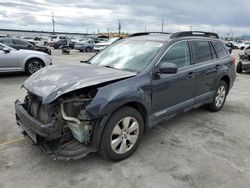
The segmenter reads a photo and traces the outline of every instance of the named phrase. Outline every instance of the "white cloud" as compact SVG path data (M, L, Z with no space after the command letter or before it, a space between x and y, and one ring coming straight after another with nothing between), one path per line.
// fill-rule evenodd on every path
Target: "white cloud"
M191 25L196 30L216 31L223 35L231 31L238 35L250 32L250 26L248 26L249 15L248 4L248 0L241 0L241 3L231 0L225 0L217 1L205 0L201 1L195 0L184 0L180 1L158 0L154 1L150 0L138 1L140 0L104 0L100 1L96 0L83 0L85 1L73 0L69 1L63 0L13 0L10 2L0 0L0 18L1 28L52 30L51 17L51 13L54 12L56 24L56 29L61 31L76 32L96 31L107 31L107 27L112 31L117 31L119 18L122 24L122 31L127 32L140 32L145 30L150 31L161 31L161 20L164 19L164 31L173 32L183 30L189 30Z

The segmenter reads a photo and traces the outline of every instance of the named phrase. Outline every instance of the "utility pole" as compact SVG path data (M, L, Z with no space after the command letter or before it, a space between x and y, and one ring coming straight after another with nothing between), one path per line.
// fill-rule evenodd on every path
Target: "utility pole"
M53 33L55 33L55 26L54 13L52 11L52 19L53 29Z
M188 26L190 27L190 31L194 30L193 29L193 26Z
M121 21L119 19L118 26L118 30L119 36L120 38L121 30Z
M164 20L162 19L161 32L163 32L164 28Z
M145 32L147 32L147 27L145 27Z
M108 36L110 39L110 30L111 29L107 28Z

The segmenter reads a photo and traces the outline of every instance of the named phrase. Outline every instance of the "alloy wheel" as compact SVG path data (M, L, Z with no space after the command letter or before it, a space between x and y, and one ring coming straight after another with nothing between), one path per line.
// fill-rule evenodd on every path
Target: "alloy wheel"
M139 134L139 124L137 120L135 118L131 117L125 117L116 124L112 132L110 140L111 147L114 152L118 154L122 154L126 153L130 150L132 149L138 138Z
M35 60L35 61L30 62L28 66L28 69L31 74L35 73L37 71L43 67L41 63L41 62Z
M226 96L226 90L225 86L222 85L218 88L217 93L215 99L215 103L216 107L220 108L223 104Z

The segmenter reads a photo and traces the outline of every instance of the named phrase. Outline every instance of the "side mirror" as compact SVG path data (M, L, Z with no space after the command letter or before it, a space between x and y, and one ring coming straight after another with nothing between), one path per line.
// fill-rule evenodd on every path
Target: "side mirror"
M4 48L3 49L4 53L9 53L10 51L10 49L6 47Z
M158 73L163 74L173 74L177 73L177 71L178 69L176 64L172 63L162 63L159 68L158 71Z

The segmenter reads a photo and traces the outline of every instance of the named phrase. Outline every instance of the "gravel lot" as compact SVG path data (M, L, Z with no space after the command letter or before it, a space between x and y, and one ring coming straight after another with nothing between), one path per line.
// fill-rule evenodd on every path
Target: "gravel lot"
M219 187L231 188L242 187L249 188L250 182L250 73L244 73L237 76L234 86L229 95L223 109L217 113L211 113L202 108L186 113L152 129L149 133L146 134L137 152L128 159L118 163L114 163L106 160L95 153L91 154L84 158L76 161L54 161L39 151L39 149L29 144L23 140L20 131L16 125L14 114L14 102L17 98L21 98L25 95L25 91L20 89L21 83L28 77L23 74L6 74L0 75L0 113L0 188L5 187L84 187L176 187L184 188L193 187L206 187L210 188ZM92 54L81 53L72 50L71 55L61 55L59 51L53 51L53 59L55 64L62 63L79 63L80 60L88 59Z

